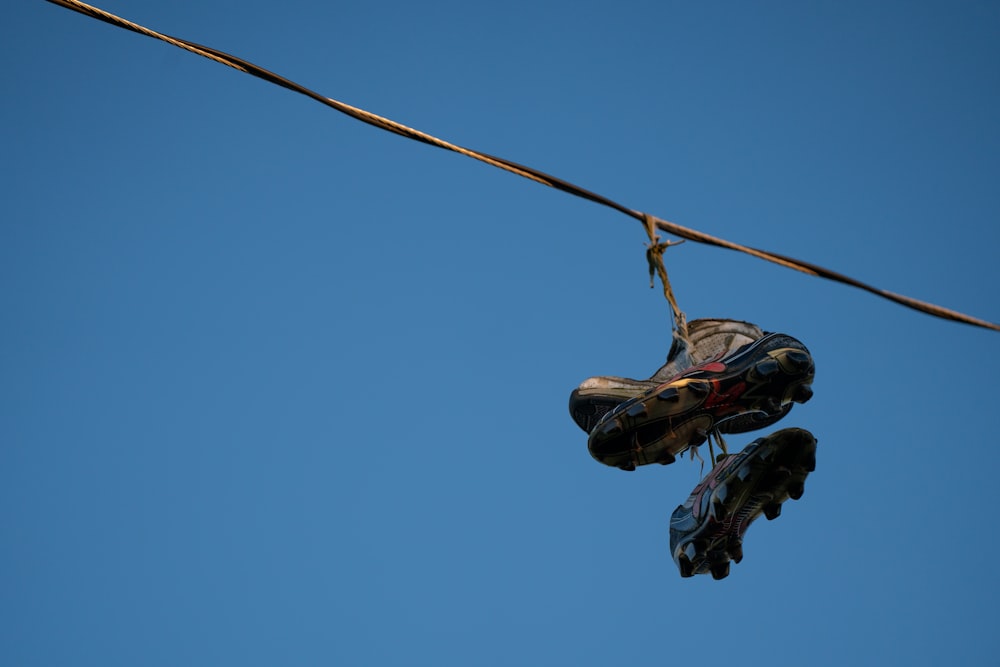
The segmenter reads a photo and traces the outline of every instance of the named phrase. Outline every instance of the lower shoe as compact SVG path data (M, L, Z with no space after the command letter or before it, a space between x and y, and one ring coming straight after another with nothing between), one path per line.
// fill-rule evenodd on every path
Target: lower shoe
M745 431L775 422L786 414L793 402L803 403L811 399L814 364L811 356L803 344L791 336L776 333L767 335L718 361L710 361L691 368L670 381L655 385L640 395L621 403L602 417L593 428L588 439L588 448L593 457L604 464L633 471L636 466L654 463L668 464L686 450L704 443L711 433Z
M725 319L699 319L688 322L688 342L684 341L675 335L665 363L647 381L614 376L601 376L589 378L570 394L569 407L572 418L588 435L605 414L624 402L641 395L697 365L726 356L764 336L760 328L747 322ZM748 417L743 423L730 422L724 432L733 433L767 427L777 419L764 419L762 415Z
M695 488L685 503L674 510L670 523L670 545L672 556L683 578L708 573L716 580L728 576L731 561L739 563L743 558L742 544L744 535L750 524L762 514L770 521L780 515L782 503L789 499L797 500L803 495L806 476L816 468L816 440L808 431L790 427L755 441L738 454L720 457L714 468Z

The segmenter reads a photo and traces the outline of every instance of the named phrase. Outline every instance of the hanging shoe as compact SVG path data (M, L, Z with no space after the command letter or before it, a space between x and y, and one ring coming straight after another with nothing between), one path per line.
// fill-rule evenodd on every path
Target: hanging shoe
M762 514L770 521L780 515L782 504L789 498L796 500L803 495L806 476L815 469L816 440L807 430L790 428L756 440L738 454L722 456L709 474L695 488L685 503L674 511L670 521L670 545L672 556L683 577L709 573L717 580L728 576L731 561L739 563L743 556L742 547L743 537L750 524Z
M676 336L669 351L666 363L647 380L640 380L611 376L602 376L589 378L570 394L569 407L572 418L588 435L605 414L624 402L641 395L696 365L731 354L743 346L760 339L764 335L760 328L747 322L724 319L698 319L688 323L689 346ZM758 424L751 415L746 421L747 428L740 429L738 424L730 424L727 433L764 428L777 419L764 420Z
M640 395L620 403L601 417L590 432L588 447L592 456L603 464L633 471L636 466L654 463L669 464L682 452L705 442L711 432L732 433L760 428L783 418L793 402L803 403L811 399L814 364L809 352L801 342L787 335L774 333L763 337L718 360L708 361L688 369L667 382L656 384Z

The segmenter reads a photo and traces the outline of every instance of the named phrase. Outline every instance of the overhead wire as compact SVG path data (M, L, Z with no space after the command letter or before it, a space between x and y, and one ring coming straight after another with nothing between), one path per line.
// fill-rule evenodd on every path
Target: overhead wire
M814 264L777 253L736 243L689 228L628 207L604 196L526 165L454 144L389 119L323 95L247 61L219 50L158 32L77 0L45 0L103 22L159 40L306 96L365 123L416 141L458 153L541 184L608 207L635 219L648 227L651 222L656 228L686 240L737 251L810 275L858 288L880 297L933 316L1000 332L1000 325L941 306L875 287L850 277Z

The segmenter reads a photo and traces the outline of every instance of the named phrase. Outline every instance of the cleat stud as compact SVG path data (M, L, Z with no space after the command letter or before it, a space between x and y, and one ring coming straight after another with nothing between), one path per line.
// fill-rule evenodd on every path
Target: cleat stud
M813 390L809 384L803 384L796 387L792 396L792 400L799 403L804 403L810 400L813 395Z
M811 357L807 352L800 350L789 350L785 356L789 366L796 372L805 372L813 367L813 361Z
M634 462L630 461L629 462L618 464L618 469L629 472L635 471L636 467Z
M729 496L729 483L724 483L718 487L715 493L715 497L720 501L724 502Z
M740 563L743 558L743 554L742 543L737 542L730 545L729 550L730 557L733 562Z
M687 543L681 552L693 563L697 561L701 561L705 559L708 545L704 540L694 539Z
M682 555L677 558L677 562L680 572L680 576L683 578L688 578L694 576L694 567L690 560L686 556Z
M623 430L617 421L609 421L601 430L602 435L609 436L615 436L621 434Z
M766 411L771 414L775 414L781 411L782 407L781 400L773 396L769 396L765 401L764 407Z
M646 417L648 413L646 407L643 403L639 402L627 409L626 413L629 417L638 418Z
M623 413L639 401L637 398L633 398L619 404L610 411L607 418L612 419Z
M797 500L801 498L804 492L804 482L797 481L789 484L787 488L787 492L790 498L794 500Z
M728 514L724 500L715 496L712 500L712 513L716 522L724 522L728 516Z
M776 359L772 358L768 358L759 362L756 366L756 373L762 377L768 377L777 373L780 369L780 365Z
M691 435L688 447L697 447L705 443L708 437L708 433L706 430L699 428Z
M674 455L668 451L664 451L660 456L657 462L663 465L668 465L674 463L676 459Z
M767 520L773 520L780 516L781 512L781 505L778 503L769 503L763 507L764 514Z
M686 385L690 392L698 396L704 396L709 394L711 390L710 384L706 382L699 382L691 382Z
M713 564L710 571L713 579L718 580L724 579L729 575L730 567L730 563L729 560Z
M807 457L803 462L803 466L807 472L814 472L816 468L816 459L814 454Z
M679 401L679 394L676 388L672 387L668 387L658 394L657 393L657 398L661 400L673 402Z

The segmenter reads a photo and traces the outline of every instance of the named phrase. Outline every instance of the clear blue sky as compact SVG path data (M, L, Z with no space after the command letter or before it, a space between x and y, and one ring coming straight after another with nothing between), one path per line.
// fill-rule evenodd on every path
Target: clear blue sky
M569 391L590 374L648 375L661 363L669 338L667 311L659 291L648 289L641 226L629 218L461 157L378 131L286 90L39 0L16 3L0 26L4 89L0 246L0 663L13 666L338 665L989 665L1000 651L996 516L1000 454L995 437L1000 334L932 318L859 292L727 251L686 243L666 254L678 299L690 317L739 317L801 338L817 359L816 396L781 423L810 429L819 439L818 464L802 499L747 533L744 559L726 580L680 579L668 552L668 517L701 477L696 461L623 473L594 462L566 407ZM812 261L880 286L1000 322L1000 5L994 2L561 2L108 2L101 7L150 27L233 53L323 93L460 143L534 166L638 208L706 232Z

